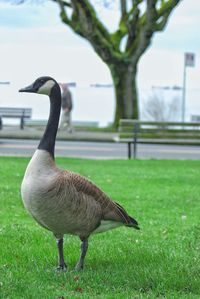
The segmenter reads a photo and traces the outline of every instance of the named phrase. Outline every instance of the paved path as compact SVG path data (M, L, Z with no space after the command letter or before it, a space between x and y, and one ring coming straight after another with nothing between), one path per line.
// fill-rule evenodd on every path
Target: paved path
M75 157L97 159L127 159L127 145L118 143L94 142L65 141L64 141L56 141L56 156L71 157ZM183 146L161 145L148 145L142 144L138 146L138 153L137 157L143 159L151 159L149 158L158 159L200 159L200 146ZM37 140L6 139L0 139L0 156L31 156L34 152L37 147L39 141Z

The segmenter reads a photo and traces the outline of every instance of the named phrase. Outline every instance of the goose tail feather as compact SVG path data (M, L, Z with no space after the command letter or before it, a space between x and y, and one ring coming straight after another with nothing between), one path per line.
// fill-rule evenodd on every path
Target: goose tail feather
M130 221L127 225L128 227L132 227L138 230L140 230L140 228L137 221L133 218L130 216L129 217Z

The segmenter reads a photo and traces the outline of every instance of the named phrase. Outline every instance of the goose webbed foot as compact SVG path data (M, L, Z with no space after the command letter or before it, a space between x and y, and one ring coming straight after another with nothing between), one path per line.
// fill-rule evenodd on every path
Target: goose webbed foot
M82 265L78 262L75 267L75 270L78 271L82 271L83 269L83 265Z
M59 258L59 264L57 268L57 271L67 271L67 265L65 264L63 250L63 238L59 239L57 239L58 256Z
M67 270L67 266L64 262L64 264L59 264L56 270L59 272L61 271L66 272Z
M87 252L88 246L88 239L84 239L82 240L81 249L81 253L80 258L75 268L75 270L79 271L83 270L84 266L84 260Z

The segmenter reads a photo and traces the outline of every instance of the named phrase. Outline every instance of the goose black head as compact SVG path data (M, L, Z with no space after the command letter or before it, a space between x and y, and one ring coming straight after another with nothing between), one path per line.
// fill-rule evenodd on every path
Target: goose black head
M23 92L34 93L42 94L50 96L54 87L54 86L58 86L58 84L53 78L46 76L42 76L44 77L40 77L37 79L30 85L26 87L19 90L19 92Z

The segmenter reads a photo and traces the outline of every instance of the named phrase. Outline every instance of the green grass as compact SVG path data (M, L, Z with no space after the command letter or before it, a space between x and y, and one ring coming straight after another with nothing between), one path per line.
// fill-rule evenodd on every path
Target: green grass
M128 228L121 228L91 237L84 270L81 274L73 270L78 259L80 242L78 238L73 236L65 236L65 256L69 269L68 273L57 273L55 270L57 262L57 253L55 241L51 233L40 227L27 213L22 204L20 196L20 186L25 169L28 162L28 158L0 158L0 298L20 299L97 298L131 298L158 298L181 299L200 298L200 161L98 161L75 159L56 159L61 168L67 168L80 173L91 179L114 199L123 205L140 224L141 232Z

